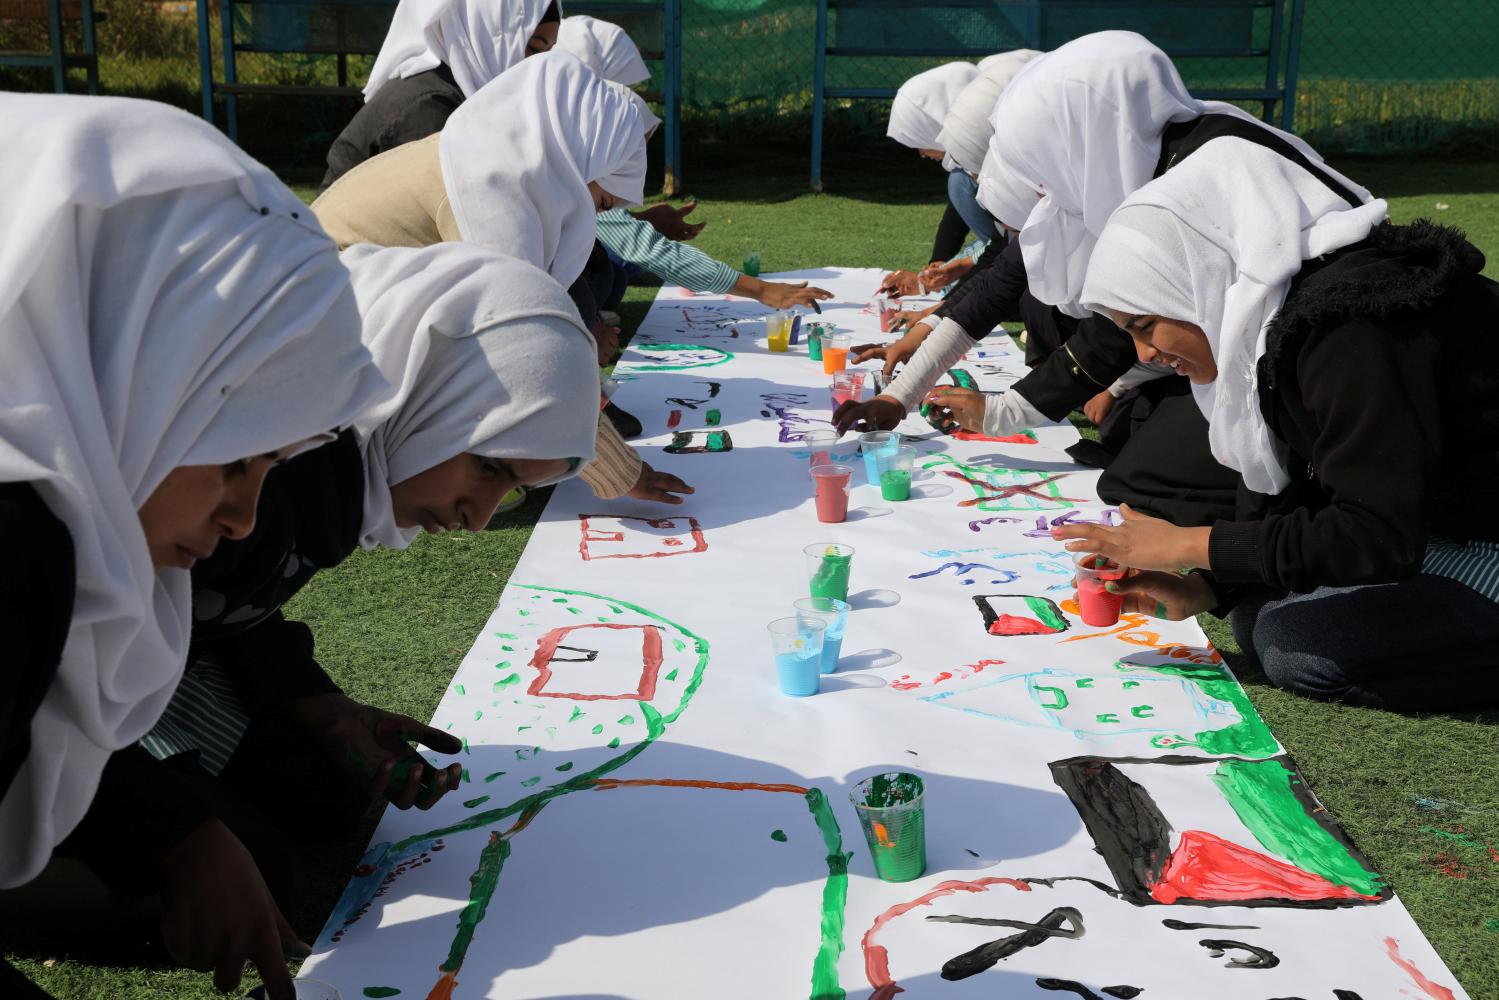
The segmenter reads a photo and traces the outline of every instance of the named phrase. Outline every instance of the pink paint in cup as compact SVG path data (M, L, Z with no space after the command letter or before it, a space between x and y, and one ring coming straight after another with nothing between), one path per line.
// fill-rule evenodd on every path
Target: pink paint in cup
M865 373L860 371L844 370L834 374L830 386L833 410L835 410L845 402L850 401L858 401L862 395Z
M830 464L814 466L811 470L815 491L815 502L818 520L825 523L839 523L845 520L847 514L852 468L844 465Z
M1107 627L1118 623L1122 610L1123 594L1108 592L1107 585L1125 578L1127 570L1118 563L1094 553L1084 553L1074 557L1078 602L1083 621L1090 626Z
M838 438L837 431L830 430L812 430L803 432L801 444L810 451L810 468L835 464L830 451L836 443Z

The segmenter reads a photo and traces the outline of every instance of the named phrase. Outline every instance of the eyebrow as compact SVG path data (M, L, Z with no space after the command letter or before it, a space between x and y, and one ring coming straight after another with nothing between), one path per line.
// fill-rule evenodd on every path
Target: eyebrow
M513 480L519 481L520 478L515 469L504 459L495 458L491 460L500 468L501 472Z

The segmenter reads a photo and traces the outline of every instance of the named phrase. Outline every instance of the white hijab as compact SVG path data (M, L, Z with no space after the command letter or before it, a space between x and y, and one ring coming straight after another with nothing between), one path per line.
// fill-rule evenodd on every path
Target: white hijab
M628 205L643 202L646 159L644 123L638 106L568 53L554 51L528 58L464 102L450 117L438 140L442 174L456 222L464 240L488 245L541 267L566 287L580 275L591 251L596 233L596 212L587 185L591 180Z
M651 75L638 48L623 28L618 25L585 15L565 17L561 22L555 48L572 54L581 60L599 76L627 87L634 87L650 79Z
M1000 96L1027 64L1044 53L1034 50L1019 49L988 57L980 63L976 77L960 91L942 121L935 148L943 149L949 158L943 162L950 169L957 168L972 174L979 172L985 152L993 134L990 117Z
M1225 137L1209 142L1175 168L1130 196L1111 218L1097 241L1081 298L1092 311L1107 307L1136 315L1159 315L1196 324L1205 332L1219 373L1214 383L1193 386L1194 396L1210 422L1209 441L1217 461L1239 472L1250 489L1267 494L1279 493L1289 481L1279 447L1266 424L1258 398L1258 361L1266 352L1267 329L1304 262L1357 242L1388 217L1386 202L1375 199L1355 209L1310 173L1271 150L1241 139Z
M1168 125L1210 113L1233 115L1276 133L1319 166L1322 158L1300 139L1259 122L1247 112L1225 103L1193 99L1167 54L1142 36L1129 31L1106 31L1079 38L1050 53L1010 86L993 110L994 155L1012 177L996 179L990 190L1023 184L1043 195L1021 226L1020 238L1031 292L1039 299L1074 315L1084 315L1078 301L1093 244L1110 214L1133 192L1151 180L1161 155L1161 136ZM1366 201L1369 193L1331 170L1327 171ZM1008 211L1014 197L1001 204Z
M961 92L979 73L978 67L968 62L951 62L923 72L908 79L898 90L892 103L887 136L912 149L942 149L938 139L943 120Z
M177 568L155 572L136 512L173 468L186 465L222 464L268 452L337 429L387 389L359 340L358 316L346 271L311 212L273 176L201 119L154 102L114 98L0 95L7 140L0 148L0 208L7 222L0 243L0 481L30 483L70 533L77 565L73 613L58 671L31 724L31 750L0 805L0 886L16 886L35 876L89 806L108 755L137 741L158 719L182 674L190 633L190 574Z
M436 68L440 64L448 66L465 97L472 97L480 88L526 57L526 47L549 7L549 0L400 0L388 31L363 92L366 102L387 82Z
M400 529L394 523L389 488L464 452L506 459L576 459L574 470L593 458L598 415L597 351L570 298L558 283L531 265L488 248L462 243L444 243L420 249L357 246L344 253L363 320L363 339L384 376L397 388L394 396L363 412L355 422L367 478L361 541L364 547L404 548L421 529Z

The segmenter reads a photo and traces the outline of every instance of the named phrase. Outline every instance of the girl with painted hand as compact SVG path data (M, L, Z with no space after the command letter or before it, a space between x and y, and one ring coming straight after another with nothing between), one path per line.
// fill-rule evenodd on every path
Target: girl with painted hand
M1189 380L1217 459L1240 474L1248 492L1237 519L1188 530L1148 517L1128 517L1120 527L1058 528L1070 550L1097 552L1144 570L1121 588L1177 604L1172 616L1231 607L1236 636L1276 683L1310 696L1397 709L1434 711L1499 704L1493 649L1499 638L1499 536L1487 514L1495 502L1499 422L1491 388L1499 373L1499 347L1490 332L1499 316L1499 285L1481 276L1484 257L1456 231L1425 223L1389 225L1381 200L1352 208L1311 173L1266 149L1224 138L1125 201L1100 235L1080 298Z
M311 207L341 247L363 242L379 246L425 246L444 241L464 241L486 245L536 265L566 287L580 276L593 248L596 214L616 204L638 204L643 197L646 123L639 100L598 78L571 54L551 51L524 61L479 91L452 115L442 132L379 155L349 172L315 201ZM678 478L655 470L641 460L606 419L600 418L594 461L580 474L601 499L623 496L680 504L680 495L693 491Z
M457 736L346 697L318 665L309 628L284 617L281 608L320 570L336 566L359 548L406 548L421 531L482 530L508 489L568 479L590 456L597 416L589 395L596 378L590 340L562 287L536 268L480 246L446 243L425 249L356 247L345 255L363 324L363 341L397 393L362 412L334 443L288 462L268 477L254 529L199 564L193 573L194 630L187 674L161 719L141 743L164 767L190 780L135 794L133 817L96 807L84 823L104 830L130 824L136 836L170 839L176 832L156 817L224 815L269 883L300 883L298 843L345 835L375 797L401 808L429 808L460 783L461 764L434 769L411 744L452 755L463 747ZM100 799L124 805L128 788Z
M0 155L7 228L0 246L0 532L7 555L0 615L17 657L8 660L0 716L0 886L17 887L40 874L55 849L84 855L107 881L163 893L165 942L174 955L195 967L215 969L219 988L233 989L248 958L279 1000L293 996L282 947L302 948L255 868L223 824L201 815L202 835L176 846L134 841L131 822L110 830L107 844L87 844L80 825L104 774L124 774L132 791L149 789L153 776L136 743L161 715L182 674L191 629L189 567L212 554L220 539L248 535L266 470L328 435L389 390L360 342L357 308L333 245L292 192L201 120L158 103L120 99L2 95L0 111L12 132ZM182 881L159 873L211 869L212 879Z
M561 16L558 0L400 0L364 91L365 103L333 143L327 156L328 167L319 189L324 191L352 168L381 153L438 132L458 105L524 58L550 50L559 41Z

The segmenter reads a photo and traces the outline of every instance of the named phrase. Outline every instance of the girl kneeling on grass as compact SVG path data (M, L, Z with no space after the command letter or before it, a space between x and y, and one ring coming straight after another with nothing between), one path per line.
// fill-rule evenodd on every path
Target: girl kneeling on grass
M1065 527L1054 533L1074 550L1098 552L1143 571L1121 584L1131 610L1177 619L1210 609L1231 610L1236 637L1276 684L1309 696L1393 709L1436 711L1499 704L1494 654L1499 637L1499 530L1491 514L1499 495L1499 284L1481 276L1485 258L1459 232L1424 222L1390 225L1383 201L1352 208L1303 168L1254 144L1226 137L1129 197L1111 217L1092 255L1081 300L1109 317L1142 348L1186 376L1208 423L1212 454L1243 477L1238 519L1192 529L1137 515L1115 528Z
M10 134L0 153L6 227L0 251L0 616L8 644L0 685L0 888L36 881L55 852L65 856L83 840L82 822L103 783L140 775L142 737L163 712L183 672L192 622L188 568L227 539L250 533L262 481L273 464L323 440L388 390L360 341L357 309L336 250L292 192L203 121L151 101L6 95L0 103ZM162 937L176 959L216 971L221 990L237 985L246 959L256 962L278 999L293 995L282 952L297 942L254 866L235 865L236 838L210 814L202 814L197 835L167 848L135 839L137 814L107 833L116 854L105 867L163 894ZM35 993L0 960L0 996ZM204 920L202 911L228 898L235 907ZM222 861L207 879L199 862L211 853ZM38 914L24 908L13 916L30 928Z
M564 480L591 456L597 413L588 391L597 383L590 338L560 286L528 264L473 245L449 244L424 249L359 247L345 254L363 322L363 339L397 395L366 410L333 443L288 462L268 476L253 531L199 563L193 574L193 640L186 674L160 720L141 742L162 780L112 786L107 779L80 830L103 853L124 828L132 839L170 853L175 840L195 837L193 823L217 816L239 839L285 912L303 879L298 845L346 837L373 798L427 809L460 781L460 764L435 769L412 747L412 741L446 754L462 749L458 737L345 696L317 664L311 631L280 610L319 570L336 566L359 548L405 548L421 531L481 530L508 489Z

